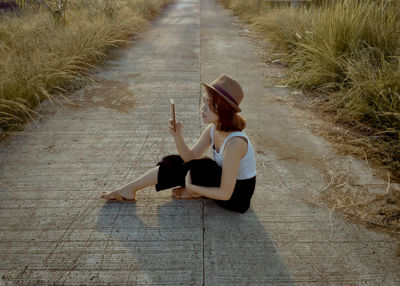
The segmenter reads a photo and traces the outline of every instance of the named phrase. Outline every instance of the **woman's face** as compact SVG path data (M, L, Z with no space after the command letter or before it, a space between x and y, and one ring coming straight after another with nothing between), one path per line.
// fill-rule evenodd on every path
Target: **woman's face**
M203 95L201 109L200 109L203 122L206 123L212 123L215 125L217 125L219 119L218 115L211 111L210 106L212 104L210 96L209 96L206 91Z

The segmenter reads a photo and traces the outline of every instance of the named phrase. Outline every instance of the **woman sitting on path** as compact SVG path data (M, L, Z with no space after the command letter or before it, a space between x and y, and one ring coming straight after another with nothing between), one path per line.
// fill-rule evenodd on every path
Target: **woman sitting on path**
M203 196L215 200L216 203L225 208L243 213L249 208L256 182L256 166L253 146L243 130L247 122L237 113L241 111L239 105L244 95L239 83L224 74L210 84L201 83L206 87L201 108L202 119L204 123L210 123L192 148L188 148L181 134L182 122L176 122L175 130L171 119L168 129L174 138L179 155L170 155L163 158L157 166L141 177L121 188L110 193L103 192L102 197L107 200L123 202L135 202L136 192L154 184L157 191L179 186L173 190L173 197L178 198L197 198ZM201 158L204 153L211 144L214 159L205 157Z

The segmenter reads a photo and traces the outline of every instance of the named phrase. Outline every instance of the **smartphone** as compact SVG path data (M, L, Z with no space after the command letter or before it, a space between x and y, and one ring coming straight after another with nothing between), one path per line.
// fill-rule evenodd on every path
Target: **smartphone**
M173 99L170 99L171 109L172 118L173 124L174 132L176 132L176 126L175 111L175 107Z

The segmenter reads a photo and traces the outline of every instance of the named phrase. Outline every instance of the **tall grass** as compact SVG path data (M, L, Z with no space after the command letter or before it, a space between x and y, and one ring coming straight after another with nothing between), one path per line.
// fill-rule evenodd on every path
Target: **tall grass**
M46 7L39 10L23 10L16 13L6 13L0 16L0 133L21 129L26 121L32 118L35 106L45 99L56 100L56 95L61 95L65 89L72 84L81 81L95 65L107 57L109 51L127 44L132 39L132 35L143 29L148 21L154 17L169 0L143 0L93 1L69 1L65 13L65 22L62 26L57 22Z
M368 161L378 163L388 171L386 193L378 195L370 192L369 186L361 185L349 174L340 173L336 174L330 172L330 184L321 191L321 198L332 207L332 211L339 210L344 217L354 219L366 225L376 227L393 235L400 240L399 230L400 222L400 202L399 191L391 186L391 178L400 179L400 0L326 0L312 1L311 5L304 4L295 9L282 5L272 5L262 0L243 1L237 0L221 0L223 4L232 9L245 21L254 25L274 45L271 60L279 59L288 65L288 75L282 82L296 88L315 91L320 95L318 108L330 112L323 115L333 114L338 123L346 126L344 134L331 130L320 132L337 143L348 142L342 145L342 150L360 155Z
M382 157L381 163L388 166L394 175L400 168L400 1L380 0L327 0L313 1L310 5L304 4L296 9L286 6L274 7L266 1L258 0L249 1L229 0L222 0L223 4L230 8L247 22L252 24L274 44L274 51L282 61L288 65L288 77L282 82L296 88L307 90L314 90L327 95L323 108L336 111L338 121L351 123L362 122L369 125L372 131L368 135L372 144L378 144ZM246 8L246 4L253 7Z

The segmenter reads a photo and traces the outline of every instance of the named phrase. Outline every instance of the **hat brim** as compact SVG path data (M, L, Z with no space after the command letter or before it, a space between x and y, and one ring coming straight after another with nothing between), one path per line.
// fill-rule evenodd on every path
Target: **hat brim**
M208 85L207 83L201 82L201 84L207 88L209 88L216 92L218 94L230 104L236 112L241 112L241 111L240 107L227 97L221 93L216 89L212 86Z

